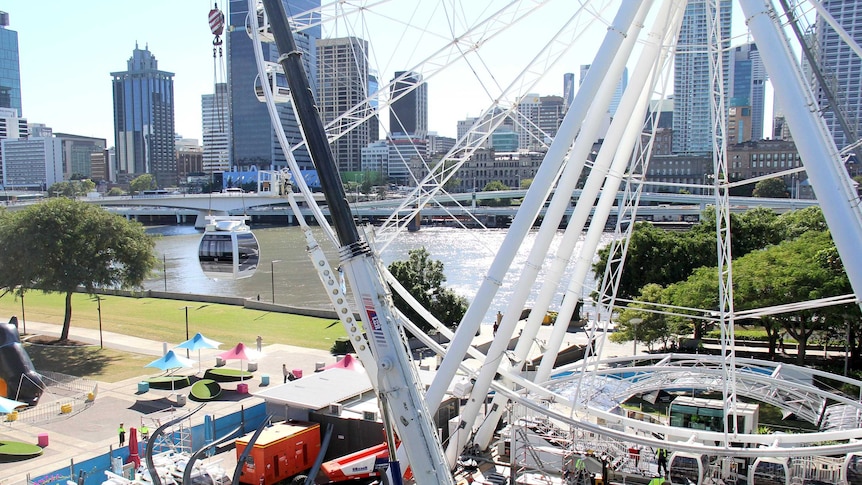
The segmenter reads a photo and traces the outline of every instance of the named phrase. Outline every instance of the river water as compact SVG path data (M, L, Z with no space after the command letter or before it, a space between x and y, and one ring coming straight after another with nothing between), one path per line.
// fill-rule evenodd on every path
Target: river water
M148 233L158 235L155 252L163 262L165 273L147 280L144 285L145 289L165 290L173 292L254 298L269 302L274 298L276 303L301 307L332 308L306 251L305 237L298 226L254 228L253 232L259 241L261 258L258 269L252 277L235 280L214 280L206 277L198 264L197 251L202 231L189 226L160 226L147 228ZM444 284L471 302L505 237L506 229L469 229L425 226L418 232L400 234L380 256L384 264L407 259L409 250L424 247L429 251L430 257L443 263L446 280ZM488 312L486 323L491 322L496 311L504 311L536 235L532 231L527 237ZM313 228L319 243L324 249L333 268L338 266L337 251L328 242L319 228ZM591 272L587 277L583 296L587 296L596 286ZM548 253L553 256L562 236L559 231ZM526 307L530 307L538 292L539 285L535 285ZM563 292L559 290L552 309L559 305ZM564 285L569 283L570 269L564 277ZM612 235L606 232L603 243L609 242ZM541 282L544 276L543 271L537 279Z

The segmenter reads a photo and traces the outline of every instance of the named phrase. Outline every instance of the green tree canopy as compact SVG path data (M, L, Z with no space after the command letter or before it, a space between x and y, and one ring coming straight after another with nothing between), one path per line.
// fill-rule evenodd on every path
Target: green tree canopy
M482 191L486 192L491 191L503 191L511 189L501 181L497 179L486 184ZM494 198L496 199L489 199L485 201L485 204L489 206L505 206L509 205L510 201L509 199Z
M453 291L442 286L446 279L443 271L444 267L442 262L430 259L430 253L424 248L410 250L408 260L396 261L389 265L389 270L405 289L435 317L447 327L454 328L460 321L467 309L467 302L465 298L458 295ZM393 298L396 307L409 319L425 332L433 328L395 292Z
M665 286L684 280L697 268L716 266L716 227L715 210L707 209L701 216L701 221L686 232L666 231L646 222L639 222L633 229L619 286L618 297L632 299L639 294L642 287L650 282ZM734 213L730 215L731 237L731 250L733 257L739 257L750 252L781 241L787 232L787 223L781 224L775 212L764 208L757 208L740 215ZM600 279L609 258L610 246L599 250L599 259L593 268L595 276Z
M96 184L87 178L82 180L73 180L54 183L49 187L48 191L49 197L57 197L61 196L66 197L71 197L84 196L89 192L95 190Z
M81 286L91 295L97 287L124 288L140 286L157 262L153 254L154 242L140 224L110 213L97 206L66 198L54 198L21 211L0 213L0 286L4 292L14 292L21 294L30 289L66 293L66 305L61 340L67 339L71 320L71 296Z
M769 198L788 198L789 194L786 186L784 182L781 178L771 178L769 179L762 180L756 183L752 194L754 197Z
M132 193L136 193L140 194L145 190L157 189L157 185L155 177L151 174L143 174L131 180L130 185L130 189Z

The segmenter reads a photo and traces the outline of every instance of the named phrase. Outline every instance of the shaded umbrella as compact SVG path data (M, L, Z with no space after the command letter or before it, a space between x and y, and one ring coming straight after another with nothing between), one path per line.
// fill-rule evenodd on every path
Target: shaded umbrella
M0 398L0 413L7 414L13 412L17 408L23 406L27 406L26 403L1 397Z
M344 369L360 371L364 370L364 368L358 360L351 354L347 354L339 361L335 363L323 367L324 370L335 368L340 368Z
M133 427L130 428L129 441L128 448L129 446L129 455L127 463L134 463L136 468L140 466L141 462L138 451L137 429Z
M174 370L182 368L188 368L193 367L193 361L175 354L173 350L170 350L162 357L153 361L144 367L152 367L160 369L164 371ZM174 382L172 379L171 382L172 392L174 389Z
M225 361L230 360L240 360L240 372L242 369L242 360L253 360L258 358L261 354L258 352L247 347L241 341L233 348L217 355ZM242 381L243 379L242 371L240 376Z
M180 344L175 348L180 349L197 350L199 357L199 373L201 370L201 361L200 350L203 349L218 348L221 344L221 343L205 337L201 333L197 333L194 337Z

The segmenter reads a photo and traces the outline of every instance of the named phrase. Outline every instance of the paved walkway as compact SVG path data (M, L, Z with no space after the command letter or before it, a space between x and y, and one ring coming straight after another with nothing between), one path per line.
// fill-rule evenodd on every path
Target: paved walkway
M49 443L41 457L20 462L0 463L0 485L25 485L28 474L34 477L69 466L71 460L79 462L118 447L117 427L123 422L127 430L131 427L139 427L141 422L176 411L176 395L169 391L153 390L139 395L137 385L142 378L138 377L112 383L98 382L98 393L92 406L75 415L39 425L34 425L18 422L0 422L0 440L13 440L36 444L40 433L49 433ZM261 389L261 375L270 375L270 386L282 383L282 364L287 364L289 369L302 369L304 374L314 372L316 363L323 362L328 365L337 360L327 351L263 342L263 357L258 362L258 369L253 379L246 381L250 393ZM104 347L158 357L163 354L164 343L110 332L102 332ZM250 395L237 400L211 402L192 418L192 426L203 422L203 414L222 416L234 412L242 406L249 407L264 401ZM28 321L27 333L59 337L61 327L57 325ZM73 327L70 331L70 339L99 345L99 331ZM202 350L201 355L204 369L215 366L215 355L228 349L226 344L220 349ZM235 461L232 450L224 455L224 466L229 465L231 470ZM51 402L57 397L45 394L40 402ZM229 361L227 367L240 367L236 361ZM196 406L195 402L189 401L185 408ZM176 347L177 343L168 343L168 348ZM8 316L0 316L1 320L8 321ZM253 341L246 344L254 346Z

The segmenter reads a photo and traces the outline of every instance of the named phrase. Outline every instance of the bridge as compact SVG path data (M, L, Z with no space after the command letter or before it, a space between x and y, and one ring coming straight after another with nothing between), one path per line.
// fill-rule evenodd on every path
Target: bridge
M112 212L137 220L143 216L175 216L178 225L189 221L194 216L195 227L205 227L207 215L248 215L254 217L284 217L289 225L296 222L285 197L270 192L256 193L171 194L84 198L86 202L103 206ZM483 222L512 220L518 210L517 206L496 207L481 204L493 199L518 199L526 196L526 190L513 190L440 194L422 210L422 215L427 218L439 219L453 216L462 220L476 219ZM657 193L642 193L638 216L653 221L696 221L707 206L714 204L715 198L709 195ZM375 220L386 218L405 201L404 197L369 200L363 200L361 194L346 194L355 216L362 219ZM808 199L729 197L733 212L743 212L756 207L766 207L781 213L818 204L816 200ZM309 219L313 215L303 194L295 194L303 216ZM577 190L573 193L571 206L566 210L566 220L570 217L581 191ZM314 193L314 200L321 205L324 214L329 215L322 194ZM8 206L10 210L25 207L31 203L21 203ZM623 194L619 193L617 207Z
M211 194L182 194L92 198L86 201L108 207L114 212L133 218L140 215L153 215L176 214L178 223L185 222L189 216L196 216L196 227L204 227L206 214L222 215L285 216L293 224L293 216L284 197L272 194L215 193ZM518 206L494 207L480 204L481 202L497 199L516 199L525 197L526 189L482 192L440 194L422 210L424 217L475 217L480 220L515 217ZM708 195L653 193L642 193L638 214L655 221L688 220L696 220L706 207L715 203L714 197ZM766 207L781 213L818 204L816 200L808 199L730 197L730 203L734 211L743 212L756 207ZM387 217L404 202L404 198L390 198L378 200L361 200L357 193L351 207L357 217L369 219L378 219ZM567 217L571 216L572 210L581 192L577 189L572 196L573 205L566 212ZM295 194L301 208L308 206L303 195ZM313 194L318 204L324 204L322 194ZM303 210L303 217L311 217L311 210ZM323 205L323 213L328 215L328 209ZM622 196L621 192L618 196L618 204Z

